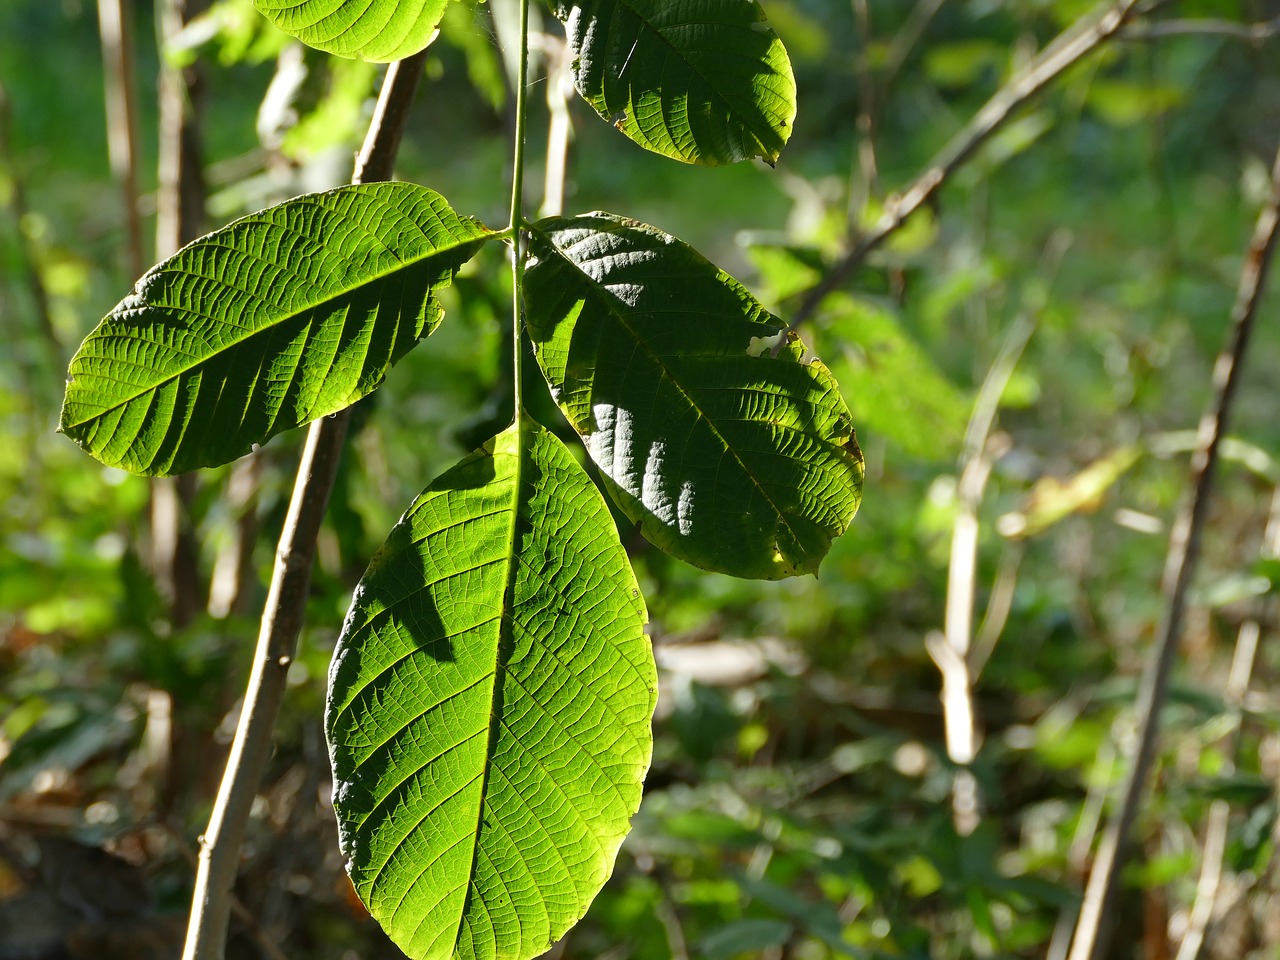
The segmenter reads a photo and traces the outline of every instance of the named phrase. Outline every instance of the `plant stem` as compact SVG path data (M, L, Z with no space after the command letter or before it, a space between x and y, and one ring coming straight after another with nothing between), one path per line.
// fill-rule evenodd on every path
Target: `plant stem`
M134 279L142 274L144 260L141 223L138 204L135 95L131 71L134 60L132 48L132 5L126 0L98 0L99 28L103 59L109 156L111 169L122 190L126 229L127 270Z
M284 694L287 676L302 625L319 530L333 485L348 425L349 410L312 422L281 536L251 673L227 765L206 833L200 839L199 860L183 960L223 960L240 850L253 803L272 747L272 733ZM390 179L401 136L425 58L425 51L390 66L363 146L356 160L353 183L373 182Z
M1275 248L1280 217L1280 151L1273 165L1271 194L1258 219L1240 277L1227 345L1218 357L1213 370L1213 399L1199 426L1197 448L1191 459L1192 492L1173 527L1161 586L1167 603L1135 706L1139 724L1138 744L1118 811L1101 837L1077 923L1069 960L1096 960L1106 954L1109 914L1125 859L1125 848L1155 756L1159 731L1159 714L1167 696L1168 678L1177 652L1188 588L1198 560L1201 536L1207 517L1219 452L1240 381L1243 364Z
M193 14L201 12L204 0L164 0L157 6L157 39L161 57L158 98L159 125L155 259L164 260L203 232L205 192L199 131L200 105L199 65L179 68L169 62L166 53ZM152 567L160 593L169 604L171 624L175 629L188 626L203 607L197 545L189 515L197 493L194 474L173 478L154 478L151 482L151 513ZM173 797L176 780L171 771L165 794Z
M525 249L522 242L524 170L527 100L527 79L529 55L529 0L521 0L518 66L515 87L516 94L513 175L509 225L512 247L512 265L513 295L512 308L514 420L518 428L523 412L522 328L521 323Z
M1222 880L1231 808L1228 800L1216 799L1210 804L1204 835L1201 870L1185 933L1175 960L1195 960L1199 957L1214 910ZM1268 597L1258 614L1249 618L1240 626L1223 698L1233 723L1231 732L1219 740L1217 745L1224 755L1222 775L1235 773L1235 761L1240 739L1244 704L1263 633L1262 621L1273 621L1276 607L1274 597ZM1273 560L1280 556L1280 487L1273 491L1271 506L1260 553L1263 559Z

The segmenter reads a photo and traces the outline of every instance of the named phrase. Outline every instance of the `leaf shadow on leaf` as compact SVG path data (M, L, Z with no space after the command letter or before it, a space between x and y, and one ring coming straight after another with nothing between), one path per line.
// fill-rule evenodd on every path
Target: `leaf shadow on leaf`
M433 577L413 532L413 514L421 506L416 502L395 527L385 543L372 557L351 610L375 611L370 620L388 613L412 642L414 654L421 653L440 663L456 663L455 644L429 587ZM492 454L479 449L432 482L429 489L440 492L484 489L496 476ZM360 656L356 650L348 647L347 656Z

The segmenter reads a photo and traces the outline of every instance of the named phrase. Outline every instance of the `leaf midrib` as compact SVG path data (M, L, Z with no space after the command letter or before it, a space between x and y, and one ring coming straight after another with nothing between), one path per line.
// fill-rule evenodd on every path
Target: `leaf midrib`
M797 544L802 542L797 531L789 522L788 517L764 488L736 450L727 440L710 417L705 414L701 407L672 373L662 359L626 320L625 313L612 307L616 304L625 305L604 286L588 274L553 240L534 225L529 225L529 229L543 238L548 244L576 273L580 275L605 303L607 310L627 332L688 403L700 419L706 422L713 434L738 464L742 471L768 504ZM783 554L775 536L773 546L789 568L794 568L795 564ZM616 231L610 230L605 232L612 236L619 236ZM595 392L593 370L592 393Z
M476 236L456 241L445 247L438 247L423 256L407 262L403 260L394 268L368 275L360 282L309 303L271 320L230 344L213 350L201 357L194 357L176 371L129 395L83 419L62 424L64 431L84 426L136 401L187 375L197 368L230 351L240 348L255 337L278 329L282 325L302 315L357 292L363 288L386 280L404 271L423 267L426 262L437 256L451 252L470 243L481 242L487 237L483 232ZM144 313L154 311L164 314L188 314L202 316L220 324L227 321L184 306L161 307L143 299L141 306L133 306L119 314L112 312L111 319L117 319L127 312ZM169 271L158 268L139 280L139 288L149 279ZM395 255L379 235L370 233L390 254ZM427 303L439 286L434 284L427 293ZM100 356L93 359L115 361L111 356ZM253 255L251 251L236 250L240 253ZM107 339L105 333L95 339ZM461 223L468 224L466 220L459 218ZM112 378L111 382L120 382Z
M480 849L480 838L499 730L502 723L498 702L505 668L502 657L505 643L514 632L514 595L516 578L515 573L519 563L517 546L524 459L524 433L526 425L522 414L517 413L511 429L515 437L515 468L512 476L511 517L505 560L507 565L502 609L496 646L487 743L471 851L471 860L467 873L467 889L455 928L453 952L457 956L464 921L472 901L477 861ZM493 457L498 455L498 442L503 435L494 440Z

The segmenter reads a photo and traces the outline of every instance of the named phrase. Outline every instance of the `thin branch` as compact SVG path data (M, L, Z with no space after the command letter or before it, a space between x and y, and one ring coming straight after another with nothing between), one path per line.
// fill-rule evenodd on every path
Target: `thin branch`
M953 778L953 819L960 835L970 835L979 824L979 800L976 781L967 767L977 755L978 743L976 712L974 708L970 656L979 531L978 510L993 463L1009 449L1008 435L990 436L999 401L1034 328L1034 322L1023 315L1013 324L980 389L968 426L957 494L958 506L953 528L947 585L944 633L933 632L926 637L926 648L941 673L945 739L949 758L960 767Z
M1070 956L1071 960L1096 960L1105 954L1109 914L1125 858L1124 851L1155 755L1159 730L1159 715L1167 694L1169 674L1177 652L1188 587L1198 560L1201 536L1207 517L1220 446L1227 429L1258 307L1265 287L1280 224L1280 151L1273 166L1271 196L1258 218L1241 274L1227 346L1218 357L1213 372L1213 400L1199 427L1197 449L1191 460L1192 495L1172 528L1162 585L1166 607L1135 707L1139 723L1138 744L1118 812L1104 831L1083 900Z
M876 129L876 103L874 78L870 63L871 25L868 0L851 0L858 32L858 48L855 56L858 90L858 103L856 123L858 134L857 158L859 183L856 189L850 191L850 215L855 221L862 213L868 199L877 193L878 168L875 145Z
M575 92L567 43L563 39L543 35L545 53L547 60L547 80L546 99L549 115L543 197L540 213L542 217L560 216L563 212L568 165L568 153L573 134L572 120L569 108L569 99Z
M348 426L349 410L312 422L281 536L251 673L227 765L206 833L201 837L197 877L183 960L222 960L225 951L227 923L244 833L272 744L272 736L304 617L318 534L329 499ZM426 56L424 52L390 65L364 145L356 160L353 183L389 180L396 153Z
M926 169L901 195L891 199L877 225L867 233L807 291L794 313L787 331L794 330L807 321L826 297L846 284L870 254L903 225L909 217L932 199L949 179L1015 112L1072 66L1114 37L1138 12L1140 0L1121 0L1094 14L1082 18L1049 43L1032 61L1024 71L1004 85L942 149ZM1169 0L1155 0L1142 10L1148 12Z
M1215 36L1241 40L1256 45L1260 45L1280 35L1280 16L1270 20L1252 23L1206 18L1193 18L1173 19L1141 25L1133 24L1125 27L1120 36L1126 40L1152 41L1178 36Z
M136 135L137 124L133 78L132 23L132 4L125 0L98 0L99 28L103 60L109 157L112 172L122 189L126 228L127 269L133 278L141 275L144 263L142 232L138 201L138 185Z
M888 48L882 73L882 86L887 92L911 51L923 35L929 24L939 11L945 0L918 0L899 32L895 35Z
M1213 913L1221 882L1230 814L1230 803L1219 798L1211 804L1207 817L1200 875L1187 927L1175 960L1197 960ZM1270 609L1246 620L1240 625L1224 695L1229 714L1234 722L1231 732L1220 741L1224 754L1223 774L1229 774L1235 771L1235 754L1239 744L1241 716L1262 633L1261 621L1274 615L1274 600L1265 604ZM1280 487L1273 495L1261 552L1262 558L1275 559L1280 556Z

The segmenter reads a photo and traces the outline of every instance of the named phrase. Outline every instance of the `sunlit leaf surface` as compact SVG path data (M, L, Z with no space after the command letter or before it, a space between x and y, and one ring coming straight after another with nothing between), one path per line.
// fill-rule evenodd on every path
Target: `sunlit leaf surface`
M84 341L72 361L60 429L103 463L147 476L175 474L236 459L275 434L344 408L377 388L391 365L438 325L443 312L436 294L490 233L479 222L458 216L437 193L408 183L382 183L299 197L245 218L196 241L152 269Z
M816 571L832 540L848 528L860 501L863 466L850 415L826 366L807 356L797 337L782 343L784 324L764 309L740 284L681 242L655 228L599 212L575 218L542 220L532 231L526 293L528 320L540 363L563 413L580 433L620 506L658 547L697 566L745 577L776 578Z
M796 87L787 53L756 0L698 0L689 3L666 0L557 0L557 13L565 22L578 90L601 116L647 150L690 163L718 165L759 157L774 163L790 135L796 113Z
M388 62L404 58L425 48L430 42L450 0L253 0L254 6L277 27L311 46L339 56L379 62Z
M608 875L639 799L651 752L650 722L656 699L656 671L644 629L645 608L607 508L595 487L559 440L529 421L511 428L430 484L399 523L362 580L334 655L327 715L341 841L356 890L393 939L413 958L529 958L540 955L580 917Z

